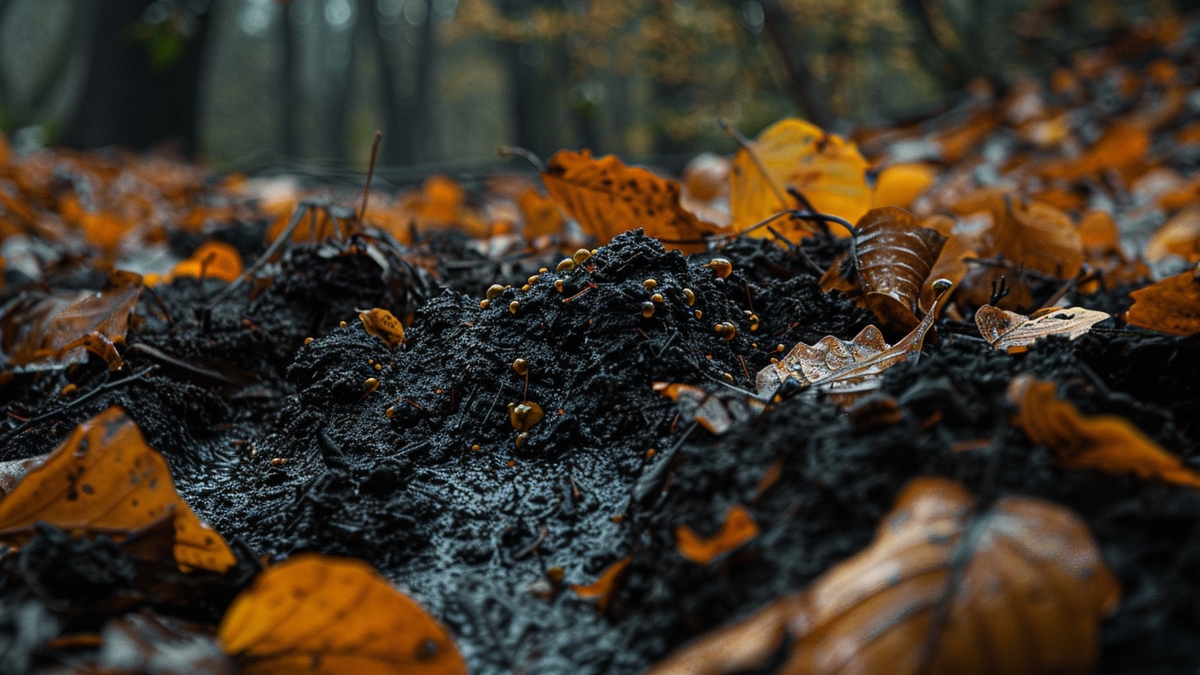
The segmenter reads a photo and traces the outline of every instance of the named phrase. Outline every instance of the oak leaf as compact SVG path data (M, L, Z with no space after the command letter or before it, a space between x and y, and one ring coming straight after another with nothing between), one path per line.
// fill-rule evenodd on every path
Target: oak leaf
M1200 332L1200 271L1192 270L1165 279L1130 293L1135 302L1125 315L1126 322L1131 325L1176 335L1189 336Z
M69 437L43 462L34 468L0 502L0 540L16 546L31 537L36 523L42 521L63 529L105 533L119 541L167 517L174 519L174 558L181 570L197 569L221 573L233 566L237 560L221 536L201 522L176 491L165 459L145 442L137 426L115 406L76 427Z
M625 231L641 228L646 235L660 239L670 247L689 253L704 250L702 236L713 231L714 227L701 221L680 205L681 188L678 183L658 177L645 168L628 166L612 155L593 159L588 149L577 152L561 150L550 158L547 170L541 174L548 193L564 211L577 221L586 233L596 237L598 243L604 245Z
M744 506L737 504L728 509L720 529L711 537L702 537L685 524L679 524L676 528L677 550L683 558L702 566L707 565L719 556L741 546L758 535L759 529L751 514Z
M761 668L790 636L785 662L775 672L795 675L846 673L890 673L898 675L969 673L1037 674L1089 672L1098 655L1098 623L1115 609L1121 592L1084 522L1067 509L1042 499L1005 497L983 514L974 514L974 498L959 484L944 478L924 477L910 481L880 524L871 546L826 572L802 592L777 600L749 619L699 639L650 669L646 675L721 675Z
M800 119L786 119L769 126L756 139L737 151L733 160L730 203L733 231L740 232L781 211L797 207L785 196L789 187L802 193L818 212L839 216L850 222L856 222L872 206L872 194L866 180L868 165L855 144ZM794 238L803 237L807 232L784 228L784 234ZM770 237L768 230L751 231L751 236ZM788 224L780 220L781 228Z
M1050 308L1037 312L1032 317L1005 310L989 305L984 305L975 314L976 324L982 336L995 349L1013 353L1023 352L1039 339L1053 335L1060 335L1072 340L1087 333L1093 325L1112 317L1104 312L1076 307L1068 308Z
M929 312L909 334L893 345L888 345L879 329L872 325L866 327L850 342L831 336L823 338L813 345L798 344L781 360L765 367L757 373L756 383L759 397L772 397L786 381L795 381L801 388L814 390L827 395L840 406L852 404L856 399L879 388L879 376L887 369L901 362L918 359L926 334L932 326L937 313L937 300ZM943 294L949 285L939 285Z
M307 673L374 675L467 675L466 665L447 630L414 601L394 588L367 564L357 560L302 553L264 571L231 603L218 629L218 640L225 652L233 657L243 675L265 675Z
M1075 469L1095 469L1117 474L1131 473L1145 479L1156 479L1176 485L1200 488L1200 474L1184 466L1180 458L1169 453L1148 437L1125 418L1114 415L1084 416L1071 402L1056 398L1056 384L1023 376L1014 380L1010 388L1010 397L1018 406L1016 423L1033 442L1050 448L1064 467Z

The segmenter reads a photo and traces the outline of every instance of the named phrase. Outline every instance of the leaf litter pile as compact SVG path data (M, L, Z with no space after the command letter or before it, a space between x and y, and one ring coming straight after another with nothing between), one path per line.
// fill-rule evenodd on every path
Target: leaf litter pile
M221 177L163 157L53 150L14 155L0 144L0 252L4 263L0 447L0 672L255 673L977 673L1192 672L1200 662L1200 25L1149 25L1077 55L1046 79L976 87L958 107L920 122L838 138L799 120L783 120L739 144L733 157L698 156L678 180L584 151L531 159L541 175L498 175L459 182L435 175L409 191L357 193L281 179Z

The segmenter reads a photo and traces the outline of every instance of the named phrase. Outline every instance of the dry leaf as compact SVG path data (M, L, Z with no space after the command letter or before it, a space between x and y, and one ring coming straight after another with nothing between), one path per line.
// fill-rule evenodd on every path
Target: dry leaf
M776 601L751 618L700 639L651 668L647 675L721 675L760 668L790 635L787 659L776 672L789 675L867 673L946 675L954 673L1061 674L1090 672L1098 654L1099 622L1115 610L1121 592L1085 524L1067 509L1044 500L1012 497L1000 500L986 513L974 515L974 499L960 484L943 478L925 477L910 481L881 522L871 546L822 575L805 591Z
M677 383L656 382L652 385L654 390L674 401L679 402L685 414L695 419L697 423L711 434L718 435L724 434L736 423L745 422L755 418L765 410L765 403L755 398L739 394L733 391L709 392L697 386Z
M561 233L565 225L565 219L556 202L552 199L541 194L536 187L530 186L519 196L517 203L524 221L522 235L528 242L541 237Z
M631 557L627 556L616 561L608 566L601 574L597 581L587 585L571 585L570 588L581 598L597 598L597 607L602 613L606 608L616 590L616 584L619 579L631 561Z
M111 345L124 343L129 317L136 305L143 289L141 276L130 272L117 271L111 274L108 285L102 291L47 295L28 305L15 302L6 307L0 321L3 328L3 343L11 366L29 366L33 364L56 366L73 363L83 359L85 349L91 350L106 359L112 368L115 350L109 351Z
M1146 247L1145 256L1148 261L1160 261L1171 255L1177 255L1194 262L1200 259L1200 204L1192 204L1173 216L1154 233Z
M1185 336L1200 333L1200 280L1197 276L1198 271L1194 270L1176 275L1130 293L1135 302L1125 315L1126 322L1131 325L1171 334Z
M1115 122L1086 153L1076 159L1063 159L1050 161L1043 167L1042 172L1046 177L1063 179L1071 181L1087 176L1096 175L1111 169L1123 169L1145 158L1150 148L1150 137L1145 127L1127 122Z
M1071 402L1057 398L1055 383L1035 380L1028 375L1014 379L1010 389L1010 397L1018 406L1016 425L1024 430L1031 441L1050 448L1064 467L1075 469L1095 469L1117 474L1131 473L1145 479L1157 479L1176 485L1200 488L1200 474L1184 466L1180 458L1167 452L1126 419L1115 415L1084 416Z
M189 258L175 265L172 271L172 277L190 276L219 279L228 283L234 281L242 274L243 268L241 257L237 249L226 243L210 240L200 245Z
M1068 216L1056 208L1035 202L1026 205L1006 197L1002 211L994 212L995 223L990 233L989 247L983 252L985 256L999 255L1008 260L1026 267L1060 279L1072 279L1079 273L1083 262L1083 245L1078 232Z
M898 163L883 169L877 177L873 194L873 206L877 208L890 206L908 208L936 182L937 170L933 165L925 163Z
M378 308L372 308L371 310L358 312L359 318L368 334L378 337L391 348L403 342L405 334L403 324L389 310Z
M204 525L177 493L166 462L159 453L147 445L136 425L118 408L113 407L79 426L43 463L31 470L0 503L0 539L10 544L20 544L30 537L37 522L42 521L64 529L106 533L119 541L127 535L140 531L165 517L173 517L175 538L174 557L181 570L196 569L222 573L237 563L234 555L219 534Z
M933 229L922 227L915 217L905 210L893 207L871 209L857 224L857 230L852 239L855 279L867 305L885 327L899 335L909 331L919 323L915 311L922 288L947 239Z
M759 531L758 526L749 512L743 505L734 505L727 510L721 529L711 537L704 538L685 524L681 524L676 527L677 550L683 558L700 565L705 566L724 553L734 550L757 536Z
M684 252L696 252L705 249L702 236L714 230L680 205L680 184L656 176L645 168L627 166L612 154L595 160L587 149L578 152L560 151L550 158L547 171L542 174L543 181L550 195L566 213L579 222L584 231L596 237L598 244L604 245L623 232L639 228L646 234Z
M866 181L867 163L854 144L800 119L786 119L769 126L746 148L739 149L734 158L731 177L731 194L732 230L740 232L781 211L797 207L785 195L790 186L803 194L817 211L838 216L854 223L872 206L872 195ZM805 235L805 231L788 229L786 221L779 221L786 234L794 239ZM771 236L765 229L753 231L752 236Z
M297 673L376 675L466 675L467 667L446 629L414 601L394 588L367 564L357 560L302 553L266 570L232 602L218 628L218 640L226 653L235 659L242 675L281 675Z
M994 349L1003 350L1010 354L1027 351L1028 347L1040 339L1052 335L1060 335L1072 340L1087 333L1093 325L1112 317L1104 312L1076 307L1068 308L1050 308L1037 312L1033 318L985 304L975 313L975 321L981 335Z
M865 328L850 342L828 335L813 345L797 344L783 359L760 370L756 380L759 397L772 397L786 381L793 380L803 388L809 388L827 395L840 406L850 405L859 397L878 388L880 375L888 368L910 359L917 361L926 335L937 314L937 300L923 319L905 338L892 345L887 345L880 330L872 325ZM944 295L947 285L940 287Z

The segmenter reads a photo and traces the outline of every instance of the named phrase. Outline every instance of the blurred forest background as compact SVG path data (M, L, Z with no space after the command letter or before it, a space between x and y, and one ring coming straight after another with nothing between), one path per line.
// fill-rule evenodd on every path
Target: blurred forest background
M165 143L226 169L297 168L330 171L363 169L375 128L385 131L381 162L399 176L495 164L497 145L519 145L545 156L560 148L586 147L668 165L702 150L730 150L733 142L717 128L719 116L749 135L780 117L797 114L833 130L911 119L952 106L968 84L985 77L1000 85L1024 72L1046 73L1075 48L1102 41L1110 30L1192 9L1184 0L400 0L0 0L0 125L19 150L47 145L157 147Z

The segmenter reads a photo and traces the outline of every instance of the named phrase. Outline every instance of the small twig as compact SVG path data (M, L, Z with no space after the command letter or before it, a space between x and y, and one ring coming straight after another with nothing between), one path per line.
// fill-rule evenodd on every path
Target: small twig
M368 204L371 184L375 170L378 151L382 140L382 131L378 129L375 133L370 158L370 162L365 184L362 205L358 215L358 222L363 224Z
M5 435L0 445L5 444L31 427L45 420L60 416L64 413L88 401L102 393L124 385L137 379L157 369L158 365L152 365L127 377L100 385L57 409L31 418L26 421Z
M524 148L516 146L499 146L498 151L499 155L505 157L510 157L514 156L523 158L530 162L540 173L546 173L548 168L544 161L533 152Z

